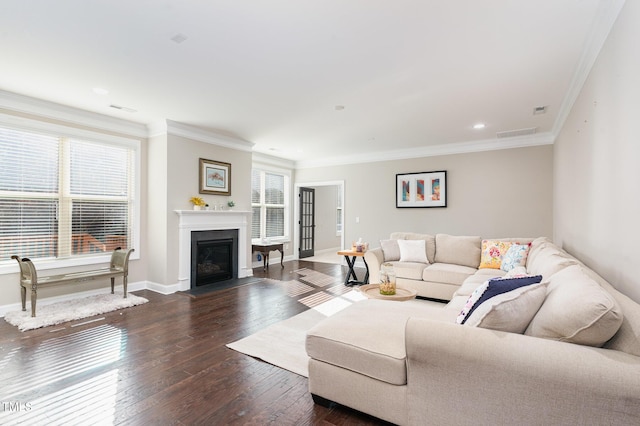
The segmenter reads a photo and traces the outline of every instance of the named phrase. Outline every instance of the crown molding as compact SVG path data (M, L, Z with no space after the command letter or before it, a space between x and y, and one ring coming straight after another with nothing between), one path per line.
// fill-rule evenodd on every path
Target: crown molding
M326 158L315 160L302 160L295 163L296 169L300 169L377 162L418 158L436 156L459 154L537 146L554 144L555 136L550 133L541 133L534 135L529 135L509 138L493 139L427 146L411 149L381 151L355 155Z
M568 90L561 105L552 129L552 133L557 136L560 132L573 107L594 64L608 36L614 25L621 10L625 3L625 0L613 0L609 1L601 1L595 18L585 42L578 64Z
M51 121L56 121L63 122L76 127L86 127L111 133L117 133L138 138L147 138L147 129L145 125L76 108L56 103L1 90L0 91L0 107L8 112L24 114Z
M255 152L254 150L252 157L253 163L277 167L290 170L295 168L295 161L283 158L271 156L263 153Z
M242 151L251 152L253 147L254 143L237 138L227 136L208 130L177 122L167 119L147 126L148 136L153 137L166 134L170 135L178 136L202 142Z

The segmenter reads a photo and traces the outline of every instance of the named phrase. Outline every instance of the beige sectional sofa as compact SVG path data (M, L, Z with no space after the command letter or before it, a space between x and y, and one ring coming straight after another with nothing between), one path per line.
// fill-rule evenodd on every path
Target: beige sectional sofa
M400 277L397 284L415 288L422 295L451 301L442 303L420 299L402 302L371 299L358 302L324 320L307 333L306 347L309 357L309 389L317 403L339 403L396 424L424 425L505 424L576 424L640 424L640 306L614 288L594 272L547 239L507 239L529 245L525 266L508 270L480 268L482 240L477 237L436 236L424 238L432 240L429 266L422 267L422 279ZM542 276L542 282L493 297L469 314L465 325L457 321L477 288L490 278L524 274ZM438 256L439 242L444 242L445 256ZM460 259L454 258L456 242L460 242ZM473 251L476 268L466 263ZM374 281L376 275L369 255L370 272ZM416 238L416 234L394 234L400 236Z
M419 296L443 300L449 300L460 286L472 275L476 275L481 284L487 274L491 276L504 275L505 271L493 269L478 269L481 259L482 239L478 236L454 236L446 234L433 235L405 232L397 232L391 234L389 239L381 241L381 246L367 251L365 257L369 270L371 283L379 283L379 274L382 262L387 262L393 265L397 278L397 284L402 287L416 290ZM402 253L397 243L425 241L425 255L423 261L419 261L414 254L412 261L402 261ZM532 242L533 238L497 238L497 240L522 244L528 244Z

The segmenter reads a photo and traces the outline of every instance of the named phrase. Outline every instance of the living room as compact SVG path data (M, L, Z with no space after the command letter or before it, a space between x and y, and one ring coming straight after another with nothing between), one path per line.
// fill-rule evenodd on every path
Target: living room
M190 197L199 195L199 158L210 159L231 164L231 196L202 194L209 205L224 205L233 199L236 211L251 211L251 169L275 170L290 178L290 212L285 260L295 260L298 247L295 208L295 185L340 182L344 183L344 247L361 238L373 246L393 232L400 231L462 235L538 237L544 235L590 267L635 301L640 303L640 287L633 269L640 205L633 182L639 181L640 170L634 162L639 156L637 120L640 95L640 63L635 51L640 13L638 2L588 2L595 22L583 35L569 79L544 116L533 116L531 111L537 104L528 105L528 122L517 128L538 127L549 129L535 134L502 139L495 137L496 129L480 141L460 139L450 143L429 144L404 151L395 149L392 138L377 136L388 144L387 148L372 152L361 146L360 154L338 155L335 146L333 157L296 160L277 156L277 150L256 152L252 137L239 137L233 127L214 131L186 123L190 118L172 116L152 125L131 121L126 112L114 117L66 103L64 95L40 97L33 94L46 89L46 82L11 84L11 78L0 80L0 110L4 124L22 127L37 123L137 141L139 148L139 227L129 273L130 290L152 290L163 295L181 291L179 263L179 211L191 210ZM396 174L447 170L447 208L396 209ZM0 259L0 283L5 289L0 296L0 314L19 307L18 269L9 256ZM62 286L41 297L73 297L76 290ZM488 88L485 97L508 97L509 86ZM259 264L248 248L245 252L246 276ZM86 284L87 291L106 287L102 284ZM447 110L465 109L463 104L445 105ZM331 113L348 113L352 106L348 103L342 111L335 109ZM250 101L240 102L250 116ZM69 269L81 270L84 266L76 264Z

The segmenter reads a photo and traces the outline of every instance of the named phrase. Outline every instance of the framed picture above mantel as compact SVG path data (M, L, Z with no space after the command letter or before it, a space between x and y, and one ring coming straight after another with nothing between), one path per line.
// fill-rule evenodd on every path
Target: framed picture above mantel
M416 208L447 207L447 201L446 171L431 171L429 172L408 173L396 174L396 208Z
M202 194L224 195L231 196L231 164L227 163L199 158L199 192Z

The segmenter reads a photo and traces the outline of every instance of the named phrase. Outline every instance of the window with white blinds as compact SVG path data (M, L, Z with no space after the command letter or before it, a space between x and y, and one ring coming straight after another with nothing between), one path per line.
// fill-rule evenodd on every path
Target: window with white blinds
M284 240L287 236L287 213L289 208L288 204L289 178L287 175L279 173L257 169L253 169L251 182L252 184L252 209L253 213L252 226L252 239L262 239L267 238L276 240L280 238Z
M115 143L95 142L0 127L0 262L8 260L12 254L33 259L44 258L68 258L112 251L117 247L128 248L132 246L134 230L132 225L134 216L136 147Z

